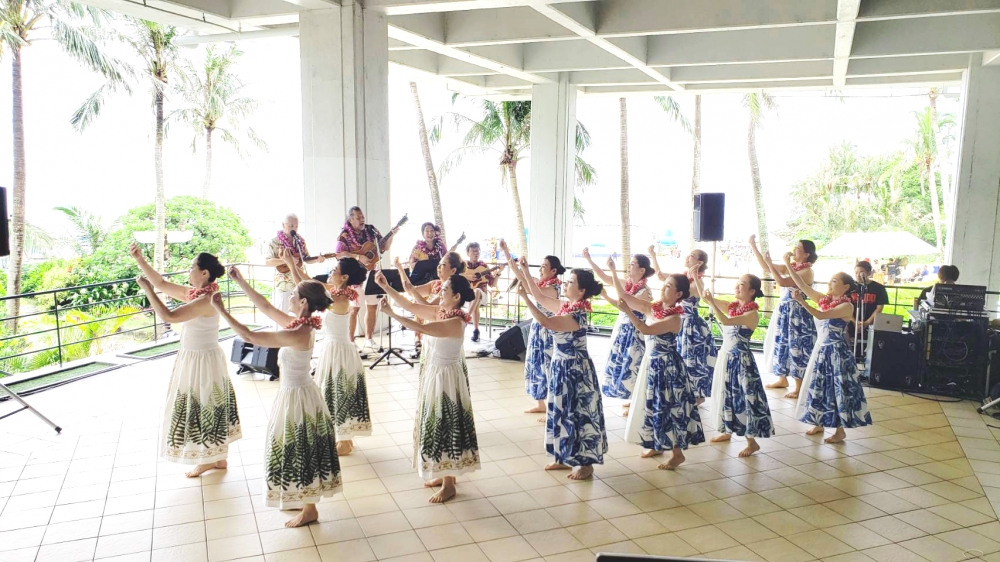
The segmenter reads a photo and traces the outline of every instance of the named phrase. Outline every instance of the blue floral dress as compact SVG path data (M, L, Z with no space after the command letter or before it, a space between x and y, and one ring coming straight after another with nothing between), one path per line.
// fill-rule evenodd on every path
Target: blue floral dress
M527 393L535 400L545 400L548 390L548 375L552 356L553 336L551 331L542 327L536 320L532 320L529 330L529 336L526 349L525 364L525 384ZM547 316L552 317L553 313L538 305L539 310Z
M714 371L712 395L713 407L712 412L718 431L754 438L771 437L775 432L765 392L749 343L753 330L742 326L725 326L723 330L724 340Z
M678 351L677 335L672 333L648 337L646 353L642 363L626 426L626 441L639 444L648 449L663 451L678 448L685 450L691 445L703 443L705 438L700 416L696 403L691 379L686 372L684 363Z
M843 319L820 320L820 342L815 348L803 381L803 389L798 400L795 415L801 421L811 425L832 428L852 428L871 425L872 421L863 389L859 381L854 355L851 347L846 340L847 321Z
M609 448L604 423L603 409L596 370L587 350L586 334L587 312L577 311L571 314L580 327L572 332L553 332L553 348L550 372L545 443L547 453L554 456L555 462L569 466L583 466L603 463L603 456Z
M613 398L630 399L645 350L645 339L635 328L624 313L620 312L612 333L612 342L601 387L601 391L605 396ZM644 285L640 290L629 294L642 299L651 300L651 293ZM644 315L637 311L632 311L639 320L644 320Z
M707 321L699 315L698 310L699 297L692 296L683 300L681 304L684 309L680 333L676 339L678 351L683 361L687 375L691 379L694 393L696 398L702 398L711 396L712 377L712 368L709 364L709 360L716 358L717 352L710 327Z
M785 287L782 291L782 296L774 313L768 329L764 350L765 364L765 371L769 371L778 376L786 376L798 379L803 377L816 341L816 322L804 307L792 298L792 291L797 289Z

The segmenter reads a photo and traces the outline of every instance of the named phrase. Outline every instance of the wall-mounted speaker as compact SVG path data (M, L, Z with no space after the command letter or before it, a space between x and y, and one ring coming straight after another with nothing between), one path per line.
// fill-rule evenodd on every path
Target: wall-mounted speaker
M8 210L6 195L7 191L5 187L0 187L0 256L7 256L10 254L9 239Z
M693 228L695 240L700 241L722 241L724 237L724 219L725 193L699 193L694 196L693 223Z

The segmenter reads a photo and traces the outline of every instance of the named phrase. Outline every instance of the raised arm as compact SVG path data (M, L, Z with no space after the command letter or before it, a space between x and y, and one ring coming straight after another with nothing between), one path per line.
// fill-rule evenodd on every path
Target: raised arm
M188 287L165 280L160 273L155 270L145 259L140 248L136 243L132 243L129 248L129 253L136 262L143 276L149 280L152 286L178 301L187 302Z
M764 271L765 275L769 274L780 287L794 287L795 283L787 276L783 274L786 272L790 273L792 269L790 265L779 266L773 262L769 253L764 256L762 264L767 266ZM785 258L789 257L791 253L786 253Z
M295 320L295 316L277 308L270 302L253 288L243 277L239 269L235 267L231 267L228 272L231 280L237 283L254 305L263 313L280 325L285 325Z
M599 266L594 262L590 255L588 246L583 249L583 255L584 257L590 265L594 273L603 283L608 284L612 283L611 277Z
M679 316L671 316L661 320L657 320L649 324L637 318L623 298L614 304L620 310L624 312L637 331L644 335L650 335L655 336L667 333L677 333L680 329L681 321Z
M814 289L811 284L804 279L799 273L794 270L790 263L790 255L786 254L784 258L789 278L797 287L814 301L818 302L823 295L824 294Z
M150 280L144 277L138 277L137 282L146 295L151 306L157 315L165 321L169 323L178 323L187 321L200 316L205 316L212 309L206 300L200 298L182 305L172 310L167 307L158 297Z
M435 337L462 337L464 333L464 322L458 318L452 318L444 321L434 320L422 324L412 319L404 317L398 314L389 307L381 309L383 313L398 321L403 326L413 331Z
M546 316L528 297L527 293L524 289L523 285L519 285L518 289L518 293L532 316L542 327L550 330L562 332L570 332L578 330L580 326L571 316Z
M841 318L850 321L853 317L853 305L849 302L842 303L836 307L826 311L822 311L812 306L803 299L801 293L794 293L793 298L803 306L809 314L818 319L830 319Z
M412 302L403 295L390 286L387 280L382 272L376 273L375 281L386 293L391 299L404 309L425 321L435 321L437 318L437 313L438 307L421 302L420 303Z
M230 326L237 335L246 342L255 345L274 348L281 347L302 347L308 340L298 331L290 331L286 330L257 332L251 330L234 318L224 307L219 293L214 293L210 298L211 305L218 311L220 315Z
M280 252L279 256L284 264L288 267L295 283L298 284L305 280L306 277L296 263L294 256L288 250L283 248Z
M716 299L710 291L705 291L703 298L708 301L720 323L725 326L744 326L751 329L755 329L758 326L759 316L755 310L736 317L729 317L727 312L723 311L720 304L725 302Z
M657 276L660 281L665 281L667 277L667 273L661 271L657 258L655 251L656 249L654 245L650 245L648 249L648 254L652 265L655 272Z
M749 242L750 246L753 253L765 274L770 271L770 267L768 264L774 265L780 271L784 269L783 265L774 264L770 259L761 254L756 241L756 235L750 235Z

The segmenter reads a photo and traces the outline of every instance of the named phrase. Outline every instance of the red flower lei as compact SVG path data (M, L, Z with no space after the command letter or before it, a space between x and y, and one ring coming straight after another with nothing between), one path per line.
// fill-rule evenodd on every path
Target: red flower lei
M657 301L652 304L652 310L653 314L656 319L663 319L669 316L679 315L684 311L682 306L675 306L667 308L663 301Z
M277 232L277 238L280 244L285 248L290 250L294 256L299 256L299 251L295 244L288 237L283 230ZM304 244L304 239L300 236L298 236L300 244Z
M431 290L430 295L434 295L440 292L444 283L440 280L434 280L431 286Z
M344 287L342 288L338 288L330 291L331 295L335 297L338 296L346 297L352 301L356 301L358 297L357 291L352 288L348 287Z
M850 302L850 299L845 296L837 298L836 299L829 295L825 295L819 299L818 304L820 310L824 312L835 308L841 304Z
M644 278L634 283L630 280L626 280L625 285L625 291L628 295L633 296L646 287L648 279Z
M460 309L456 309L448 310L439 309L437 312L437 316L438 320L447 320L451 318L457 317L461 318L464 322L468 323L470 320L470 315Z
M418 250L429 256L436 255L443 256L447 251L439 237L435 237L433 244L433 248L428 248L426 241L422 239L418 241L416 245Z
M760 309L756 302L750 302L741 305L738 300L733 302L728 305L728 316L731 318L740 316L748 312Z
M205 294L217 292L219 290L218 283L213 282L201 288L189 288L187 296L189 301L194 300Z
M293 330L303 325L306 325L314 329L320 329L322 326L322 319L317 316L311 316L307 317L300 317L285 326L285 330Z
M361 231L363 240L359 241L354 229L349 221L344 223L342 231L346 233L354 249L359 248L366 242L368 241L368 236L369 234L367 228L363 227Z
M572 303L565 301L563 302L557 315L565 315L574 313L579 311L592 312L591 302L588 300L582 300Z
M693 281L695 279L694 278L689 271L685 273L685 274L689 281ZM697 275L697 279L702 279L704 275L704 273L702 272L698 272Z
M554 287L558 289L562 284L561 280L557 277L552 277L548 279L542 280L537 282L538 287L542 289L550 287Z
M793 264L792 267L793 271L797 272L810 268L812 264L808 262L800 264Z

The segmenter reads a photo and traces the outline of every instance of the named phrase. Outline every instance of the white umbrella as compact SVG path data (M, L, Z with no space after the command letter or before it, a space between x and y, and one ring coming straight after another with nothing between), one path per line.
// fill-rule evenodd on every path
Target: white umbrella
M919 255L930 255L938 253L936 248L912 234L908 232L898 231L894 232L855 232L843 234L820 249L818 253L822 256L830 256L884 258Z

